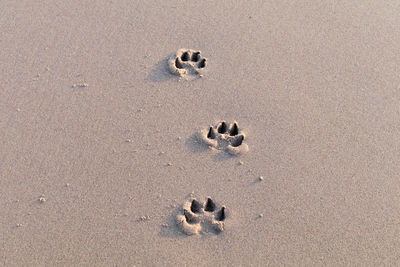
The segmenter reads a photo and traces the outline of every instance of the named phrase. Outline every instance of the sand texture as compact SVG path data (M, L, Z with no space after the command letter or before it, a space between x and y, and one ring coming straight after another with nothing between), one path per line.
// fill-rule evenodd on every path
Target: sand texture
M246 134L240 130L237 121L229 125L224 121L221 121L214 126L210 126L209 128L201 130L198 136L199 141L203 143L211 148L215 148L226 152L232 155L239 155L247 153L248 149L248 146L245 142Z
M198 1L158 0L83 1L3 0L0 6L0 266L399 266L400 259L400 1Z
M174 54L170 58L168 62L168 66L172 74L177 75L186 79L187 80L191 79L192 80L198 78L203 77L207 66L207 59L201 56L201 51L190 49L181 48Z
M188 235L192 235L201 233L205 234L208 233L219 234L224 231L226 216L227 211L225 206L218 207L211 197L208 197L206 201L202 203L195 199L185 202L182 208L182 212L176 216L176 221L179 229L184 233Z

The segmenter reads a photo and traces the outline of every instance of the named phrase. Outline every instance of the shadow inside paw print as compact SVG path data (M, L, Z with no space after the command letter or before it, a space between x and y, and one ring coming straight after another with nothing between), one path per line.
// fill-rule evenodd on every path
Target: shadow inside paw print
M183 213L176 215L176 222L178 226L181 231L188 235L193 235L201 233L211 233L218 234L224 231L225 221L228 216L227 211L225 206L221 207L209 197L208 197L206 201L203 203L195 199L185 202L183 206Z
M178 50L175 54L171 56L168 62L169 69L171 73L187 79L193 79L197 78L202 77L205 71L207 64L207 59L201 55L201 51L198 50L186 49L183 48Z
M238 155L246 153L248 150L248 145L244 143L246 137L245 133L241 131L239 127L237 121L229 125L224 121L223 121L215 125L201 131L199 135L199 139L204 143L209 146L220 150L224 150L233 155Z

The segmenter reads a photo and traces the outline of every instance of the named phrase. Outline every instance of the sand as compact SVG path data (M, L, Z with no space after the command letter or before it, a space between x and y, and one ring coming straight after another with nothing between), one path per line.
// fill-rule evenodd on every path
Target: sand
M400 15L399 1L233 1L229 2L201 1L6 1L0 2L0 265L11 266L272 266L280 265L317 266L396 266L400 260L400 152ZM212 215L200 212L202 227L198 234L186 235L176 222L186 204L196 198L202 204L208 197L225 208L228 215L223 221L223 231L213 231ZM223 121L237 123L246 136L247 154L232 155L218 145L214 148L198 141L198 133ZM170 73L167 60L182 47L200 52L207 62L203 76L184 79Z
M168 66L171 73L187 80L192 80L203 77L206 70L207 64L207 59L201 56L201 51L197 50L181 48L176 53L172 54L168 61Z

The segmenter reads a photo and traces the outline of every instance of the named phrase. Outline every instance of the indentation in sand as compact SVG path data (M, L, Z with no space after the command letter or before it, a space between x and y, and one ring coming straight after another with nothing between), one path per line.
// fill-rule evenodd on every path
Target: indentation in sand
M205 71L207 64L207 59L201 55L201 51L183 48L178 50L175 54L171 56L168 62L169 69L171 73L187 79L194 79L202 77Z
M74 84L73 83L72 88L84 88L89 86L89 84L87 83L80 83L76 84Z
M189 201L185 202L183 206L183 213L176 216L176 222L178 226L181 231L188 235L193 235L201 233L209 233L218 234L224 231L225 223L227 217L227 211L225 206L221 206L217 203L209 196L205 202L201 202L193 198Z
M238 155L246 153L248 150L248 145L244 141L246 137L245 133L241 131L239 127L237 122L233 122L233 123L229 125L224 121L222 121L217 124L201 131L200 130L199 137L200 141L209 146L217 149L226 151L232 155Z

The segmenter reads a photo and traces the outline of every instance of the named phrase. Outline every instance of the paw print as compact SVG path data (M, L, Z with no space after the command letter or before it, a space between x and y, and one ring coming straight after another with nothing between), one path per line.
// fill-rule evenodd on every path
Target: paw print
M168 61L169 68L171 73L187 79L193 79L197 78L202 77L206 67L207 63L207 59L201 56L201 51L195 50L182 48L177 51Z
M224 121L223 121L214 126L211 126L207 129L202 130L200 133L200 140L207 145L214 148L227 151L230 155L238 155L246 153L248 150L248 145L244 143L245 137L246 137L245 133L240 130L237 122L233 122L233 123L229 125Z
M185 234L189 235L193 235L201 233L205 233L209 232L211 233L218 234L224 231L225 221L227 217L227 211L225 206L221 207L210 198L212 197L208 197L206 201L203 203L195 199L185 202L183 206L183 214L177 214L176 221L178 226Z

